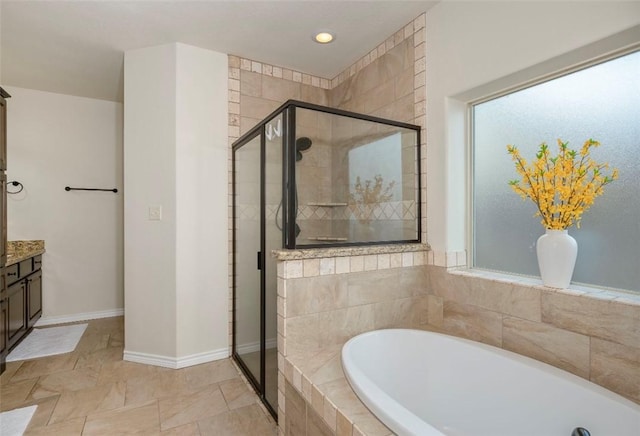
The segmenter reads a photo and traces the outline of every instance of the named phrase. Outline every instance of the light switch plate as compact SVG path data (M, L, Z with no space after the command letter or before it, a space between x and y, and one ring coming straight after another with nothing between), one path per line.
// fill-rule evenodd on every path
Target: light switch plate
M162 220L162 206L149 206L148 211L148 220L153 221L157 221Z

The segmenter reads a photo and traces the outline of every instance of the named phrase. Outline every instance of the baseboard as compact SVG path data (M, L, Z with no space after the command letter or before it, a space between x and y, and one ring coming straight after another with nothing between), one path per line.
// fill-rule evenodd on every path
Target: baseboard
M124 316L124 309L114 309L110 310L94 312L90 312L70 315L42 317L36 322L35 327L47 326L57 324L61 324L82 321L120 316Z
M225 348L178 358L171 357L138 352L124 351L123 356L123 360L133 362L174 369L178 369L218 360L224 359L229 357L229 353L228 348Z

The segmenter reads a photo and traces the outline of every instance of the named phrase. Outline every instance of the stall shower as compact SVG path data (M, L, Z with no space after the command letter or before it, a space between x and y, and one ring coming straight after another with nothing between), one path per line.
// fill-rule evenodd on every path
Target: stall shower
M412 125L326 107L289 100L233 144L233 357L245 373L266 406L275 416L277 409L277 279L276 262L270 252L280 249L303 249L397 243L418 242L420 233L420 184L419 127Z

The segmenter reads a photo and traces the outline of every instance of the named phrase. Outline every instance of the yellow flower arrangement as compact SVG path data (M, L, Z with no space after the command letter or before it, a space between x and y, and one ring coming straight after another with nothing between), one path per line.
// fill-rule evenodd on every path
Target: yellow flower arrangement
M529 164L520 154L517 147L507 144L507 150L515 164L516 170L522 178L522 182L518 180L511 180L508 185L524 199L530 198L536 205L538 210L534 216L542 216L541 223L547 230L564 230L575 223L579 229L582 215L594 202L595 198L603 194L603 187L618 178L618 170L614 168L610 175L604 175L605 170L609 169L608 163L600 164L590 158L590 147L598 147L600 143L592 139L585 141L579 152L568 147L568 143L558 139L558 156L550 157L549 148L545 142L540 145L535 160Z

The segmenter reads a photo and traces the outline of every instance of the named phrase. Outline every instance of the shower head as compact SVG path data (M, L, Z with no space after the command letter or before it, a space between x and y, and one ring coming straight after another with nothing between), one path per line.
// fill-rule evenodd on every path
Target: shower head
M312 140L310 138L306 137L301 137L296 140L296 150L302 151L306 151L310 148L312 144Z
M312 143L311 139L307 137L301 137L296 140L295 146L296 150L296 162L302 160L303 156L301 152L307 150L311 147Z

